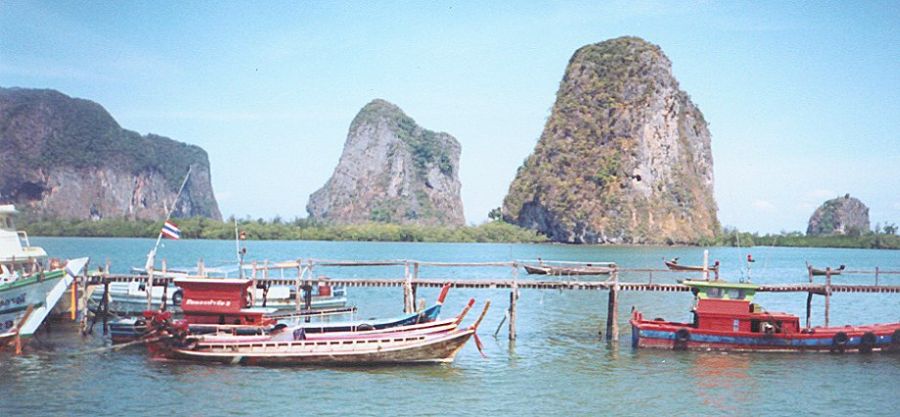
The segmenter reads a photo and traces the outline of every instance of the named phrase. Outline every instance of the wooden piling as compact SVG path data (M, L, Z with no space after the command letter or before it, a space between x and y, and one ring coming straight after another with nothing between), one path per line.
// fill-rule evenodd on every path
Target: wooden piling
M879 277L880 271L879 267L876 266L875 269L875 285L878 286L879 284Z
M808 329L810 328L811 306L811 302L813 298L813 292L808 292L808 294L806 304L806 328Z
M152 310L152 290L154 282L153 274L154 270L154 265L151 265L147 271L148 276L147 277L147 281L145 285L146 299L147 305L146 310ZM104 335L105 333L105 329L106 325L104 320Z
M403 309L404 313L408 314L414 312L414 305L411 300L411 283L410 266L408 261L404 261L404 274L403 297Z
M302 284L302 280L304 273L304 266L303 268L302 260L298 260L298 273L295 285L295 298L296 310L297 312L301 311L301 298Z
M163 292L161 298L161 302L160 311L166 311L167 301L167 292L168 286L164 280L163 288ZM165 259L162 260L162 274L165 279L167 276L167 264ZM152 295L152 286L151 288L151 297Z
M412 283L411 288L411 302L414 307L417 303L417 285ZM419 270L419 263L414 261L413 265L413 269L412 278L414 281L418 280Z
M204 277L206 276L205 265L203 258L199 258L198 262L197 271L197 275L200 277Z
M81 277L82 281L81 305L79 305L80 311L80 326L82 335L86 334L87 327L88 309L89 294L88 293L88 267L86 264Z
M312 289L312 285L308 284L306 284L305 286L304 284L305 295L304 299L305 303L305 308L307 311L311 310ZM306 323L310 322L310 318L308 315L305 319Z
M77 319L78 297L78 281L73 276L73 279L70 290L71 297L70 298L70 320L74 321Z
M510 292L509 319L509 340L514 341L517 336L516 332L517 310L517 301L519 297L518 282L518 264L514 262L512 264L512 269L513 279Z
M109 302L109 289L110 283L108 279L104 281L104 289L102 307L102 318L103 334L104 336L108 334L108 330Z
M616 342L618 341L618 292L619 288L618 281L618 274L616 270L612 272L613 285L609 288L607 317L606 334L606 340Z

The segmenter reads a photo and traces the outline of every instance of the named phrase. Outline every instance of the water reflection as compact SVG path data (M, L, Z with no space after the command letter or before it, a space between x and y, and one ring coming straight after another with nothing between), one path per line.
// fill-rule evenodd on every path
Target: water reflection
M746 411L756 396L755 381L749 376L750 360L746 355L706 352L702 353L687 354L693 358L693 363L690 369L691 381L697 395L702 403L724 414L735 415Z

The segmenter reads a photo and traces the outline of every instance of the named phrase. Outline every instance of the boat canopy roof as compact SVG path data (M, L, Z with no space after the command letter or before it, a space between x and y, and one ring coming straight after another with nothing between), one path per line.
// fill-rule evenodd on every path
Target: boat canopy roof
M736 283L719 280L715 281L706 281L684 280L683 284L695 290L698 298L705 299L723 299L734 300L751 301L758 287L757 285L749 283Z

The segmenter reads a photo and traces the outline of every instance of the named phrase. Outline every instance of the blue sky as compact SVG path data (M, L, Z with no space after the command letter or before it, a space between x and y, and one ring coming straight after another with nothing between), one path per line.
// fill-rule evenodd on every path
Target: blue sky
M423 127L452 134L462 143L461 180L467 222L482 222L491 208L500 205L518 166L534 148L550 110L567 61L579 46L625 35L639 36L661 46L673 63L673 73L710 122L720 222L749 231L803 230L813 209L827 198L850 193L870 205L872 222L900 222L900 6L895 2L674 2L664 1L562 2L257 2L5 2L0 3L0 87L51 88L102 104L123 127L143 133L155 133L204 147L210 156L214 189L224 215L302 217L309 194L323 185L336 164L352 118L371 99L382 98L397 104Z

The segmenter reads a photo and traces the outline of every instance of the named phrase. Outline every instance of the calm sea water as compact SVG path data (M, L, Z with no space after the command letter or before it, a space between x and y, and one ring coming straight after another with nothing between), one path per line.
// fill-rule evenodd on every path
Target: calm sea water
M139 349L98 355L68 356L62 353L99 347L106 343L100 335L81 337L71 323L56 323L33 341L33 352L19 357L0 354L0 416L35 415L136 415L140 416L271 415L299 414L322 415L673 415L831 415L900 416L900 355L734 354L632 350L627 319L631 305L651 316L688 320L691 297L685 293L622 293L620 315L621 343L609 345L597 336L605 324L607 292L521 290L517 342L509 343L504 325L496 339L493 334L504 315L509 291L452 290L447 300L445 317L457 313L470 297L495 302L480 330L488 359L481 357L470 342L450 365L427 366L275 368L240 366L217 366L152 361ZM680 256L683 263L701 263L703 250L692 248L572 246L548 245L314 242L248 242L249 258L277 260L304 258L335 259L411 259L435 261L489 261L533 258L616 262L623 267L662 267L662 257ZM757 260L751 275L756 283L798 283L806 281L804 260L819 265L846 263L851 268L900 269L900 251L766 248L711 248L709 257L722 261L722 277L735 281L746 274L740 262L750 251ZM132 265L143 265L151 239L32 238L56 258L91 256L93 266L109 260L114 272L125 272ZM832 324L900 321L900 296L839 294L832 297ZM212 241L169 241L158 255L172 265L193 265L201 257L210 265L233 260L234 242ZM363 316L394 316L402 310L402 291L398 288L352 288L348 294ZM806 294L759 294L756 301L769 309L804 315ZM508 268L422 269L420 276L465 278L510 277ZM317 269L316 275L401 277L403 268L359 269ZM813 305L813 325L822 324L824 301L817 296ZM839 277L834 282L874 282L873 277ZM438 290L421 288L418 295L433 300ZM900 276L882 277L882 281L900 285ZM654 281L673 281L674 277L654 276Z

